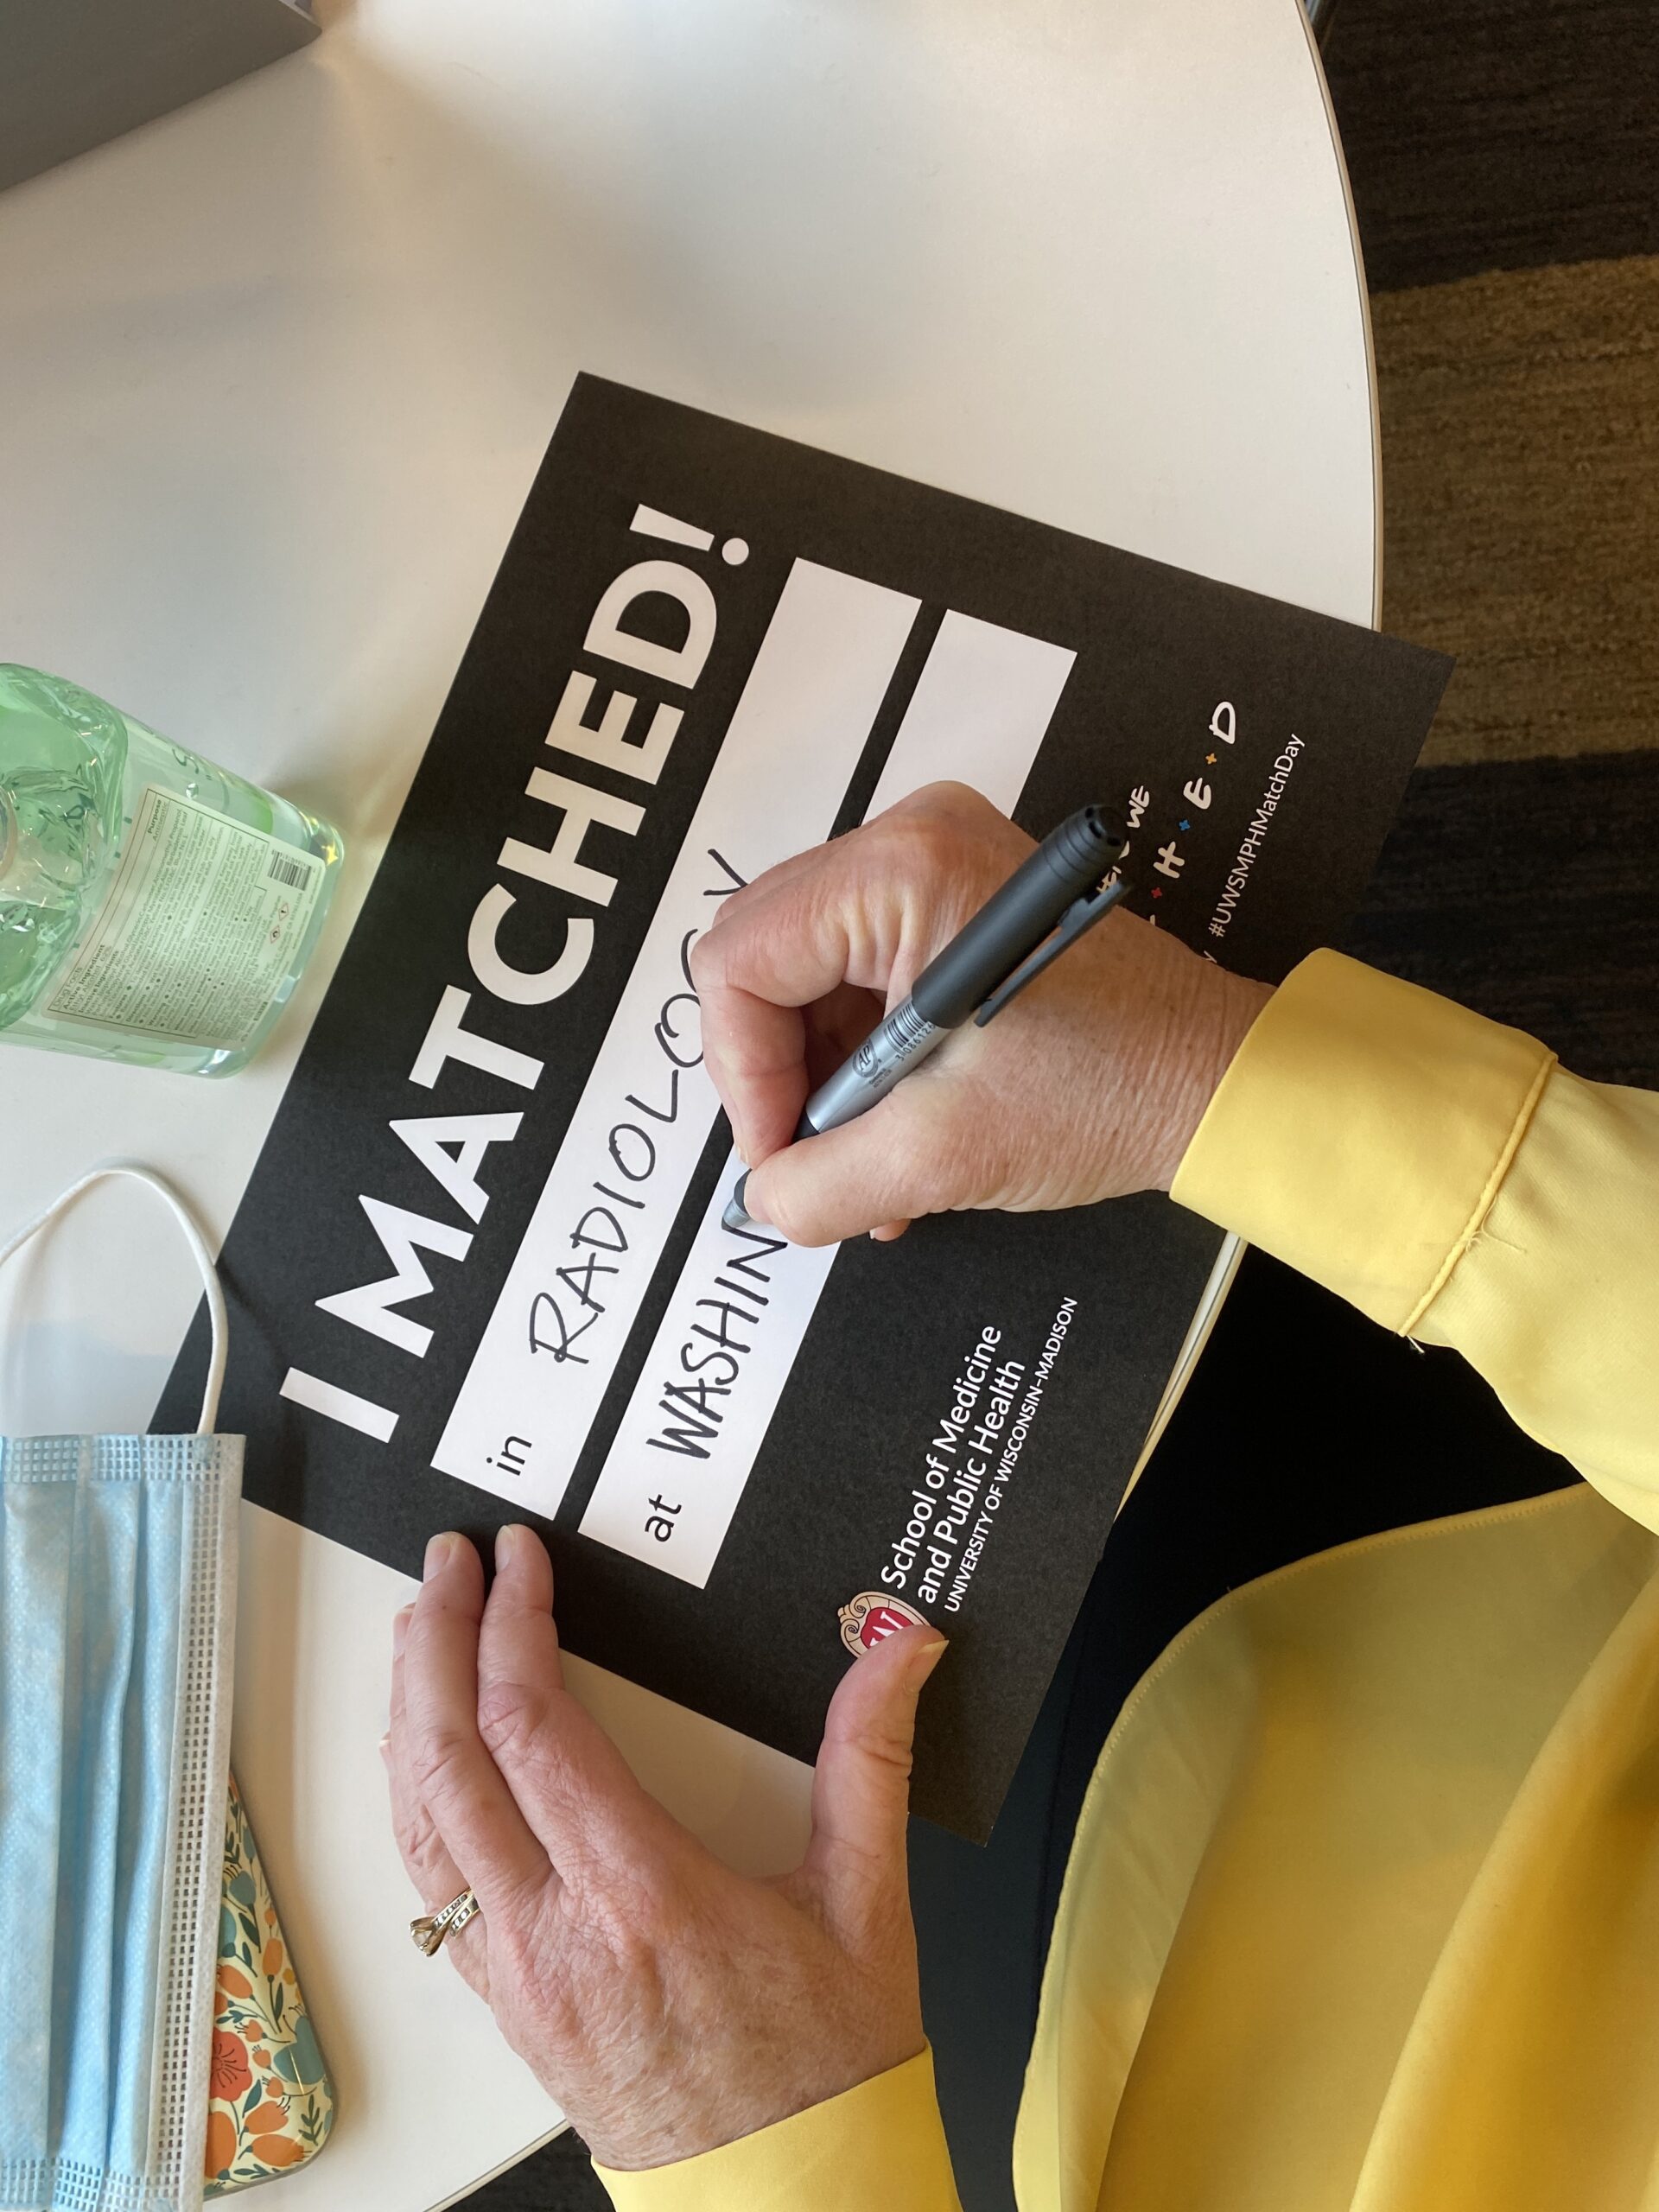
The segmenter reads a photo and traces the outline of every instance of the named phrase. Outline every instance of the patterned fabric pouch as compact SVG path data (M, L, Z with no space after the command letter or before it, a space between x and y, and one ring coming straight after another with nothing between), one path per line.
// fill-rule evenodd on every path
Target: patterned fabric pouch
M205 2195L211 2199L279 2176L311 2158L327 2140L335 2119L333 2088L293 1970L234 1777L228 1791L217 1990L205 2164Z

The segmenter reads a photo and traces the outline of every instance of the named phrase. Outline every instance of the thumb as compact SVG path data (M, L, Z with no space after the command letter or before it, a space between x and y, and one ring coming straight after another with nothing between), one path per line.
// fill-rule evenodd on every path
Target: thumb
M815 1776L812 1799L812 1834L804 1868L829 1890L858 1897L896 1885L902 1892L906 1878L906 1830L912 1743L918 1694L948 1645L939 1632L924 1624L903 1630L850 1665L830 1703Z
M852 1122L789 1145L769 1157L746 1177L742 1204L755 1223L777 1228L792 1244L822 1246L845 1241L897 1220L906 1220L940 1210L951 1201L941 1179L940 1149L924 1141L912 1103L894 1096Z

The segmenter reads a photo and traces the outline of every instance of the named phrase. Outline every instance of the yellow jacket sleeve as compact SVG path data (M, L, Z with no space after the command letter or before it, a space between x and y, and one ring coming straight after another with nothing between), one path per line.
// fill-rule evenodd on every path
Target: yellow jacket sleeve
M1659 1531L1659 1094L1585 1082L1563 1071L1539 1042L1328 950L1306 959L1276 992L1245 1039L1190 1146L1172 1188L1174 1198L1321 1282L1395 1332L1458 1349L1487 1378L1521 1427L1570 1459L1616 1505Z
M864 2212L882 2202L903 2205L906 2212L960 2212L935 2093L931 2050L815 2107L701 2157L665 2167L627 2173L594 2166L618 2212Z

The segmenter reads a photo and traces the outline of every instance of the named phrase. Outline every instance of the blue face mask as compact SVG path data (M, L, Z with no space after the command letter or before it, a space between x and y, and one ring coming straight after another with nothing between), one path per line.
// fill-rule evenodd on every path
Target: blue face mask
M90 1183L111 1173L135 1174L158 1192L182 1222L207 1284L214 1356L196 1436L66 1436L0 1440L0 2207L30 2212L183 2212L200 2204L209 2079L231 1703L236 1523L243 1440L212 1433L225 1364L225 1312L210 1253L180 1199L150 1172L122 1165L95 1170L0 1251L2 1262Z

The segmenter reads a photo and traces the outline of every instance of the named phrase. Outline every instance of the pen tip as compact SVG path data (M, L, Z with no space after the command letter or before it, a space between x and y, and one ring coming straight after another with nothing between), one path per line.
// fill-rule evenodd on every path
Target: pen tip
M741 1231L751 1226L751 1218L744 1207L749 1175L747 1170L737 1179L731 1198L722 1212L722 1225L728 1231Z

